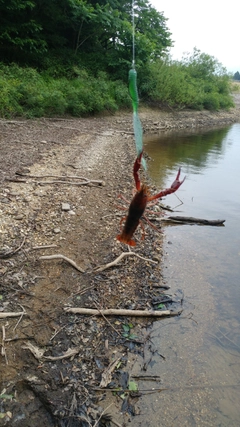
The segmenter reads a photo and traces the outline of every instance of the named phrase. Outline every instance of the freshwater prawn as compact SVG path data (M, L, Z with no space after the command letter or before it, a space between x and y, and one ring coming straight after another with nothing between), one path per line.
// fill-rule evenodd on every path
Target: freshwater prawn
M122 232L117 236L117 240L128 245L132 246L136 246L136 241L132 238L140 222L141 217L143 216L148 202L155 200L173 193L181 186L184 181L186 177L180 182L180 178L181 168L179 168L176 178L172 184L171 187L161 191L155 195L150 195L148 188L145 184L141 184L139 173L143 152L141 152L140 156L138 156L134 164L133 172L135 183L136 189L137 191L132 200L129 207L128 212ZM148 221L151 225L150 221Z

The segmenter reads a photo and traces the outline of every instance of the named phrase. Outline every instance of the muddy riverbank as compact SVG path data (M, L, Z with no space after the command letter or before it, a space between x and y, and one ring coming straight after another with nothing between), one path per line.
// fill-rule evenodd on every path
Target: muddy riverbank
M0 370L1 385L0 425L15 426L96 426L102 414L102 425L128 425L139 410L134 381L129 381L130 368L136 353L141 355L145 375L151 359L151 351L145 352L150 337L144 334L142 327L151 324L151 319L140 321L130 317L93 317L75 314L65 310L74 307L86 307L100 310L109 308L130 309L158 309L179 312L183 309L181 295L167 296L161 274L162 234L145 226L145 240L141 240L140 232L135 233L138 240L135 252L143 258L126 255L117 265L102 271L98 268L112 261L128 249L115 240L123 212L119 208L119 194L130 200L133 186L132 168L135 155L132 128L132 112L107 116L79 119L43 119L34 121L0 120L0 315L2 352ZM144 108L139 112L145 133L157 133L175 129L192 129L227 125L240 120L239 95L236 109L226 112L166 112ZM106 370L114 360L116 365L101 392L98 391ZM62 258L42 260L39 257L60 254L75 262L79 270ZM105 388L127 390L124 396L113 396ZM4 313L23 313L12 317L4 317ZM110 413L114 417L111 423L107 416ZM110 408L104 414L104 408L111 404Z

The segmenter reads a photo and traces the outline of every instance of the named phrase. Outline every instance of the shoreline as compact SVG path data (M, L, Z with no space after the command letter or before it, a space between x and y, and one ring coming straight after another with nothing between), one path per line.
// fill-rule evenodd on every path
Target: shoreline
M176 111L165 111L154 108L139 107L139 116L142 123L143 131L145 133L152 133L157 134L164 131L181 130L186 130L188 131L212 127L226 126L240 121L240 94L235 95L236 107L226 111L213 112L205 110L201 111L188 110ZM127 113L126 117L128 117Z
M93 425L102 413L102 408L114 402L113 417L127 423L130 416L121 414L121 401L115 397L102 399L105 393L97 393L103 373L113 360L120 356L122 372L127 375L137 353L144 352L145 338L143 329L152 323L151 319L138 321L121 316L109 318L109 323L103 316L95 317L66 313L66 307L81 307L103 309L115 308L139 310L155 307L155 302L161 300L163 294L162 261L162 235L149 227L145 231L145 240L141 240L141 235L138 230L136 235L138 242L134 251L146 260L128 255L117 265L104 271L95 271L98 267L111 262L128 249L115 239L119 231L121 218L125 213L119 210L119 192L129 200L132 196L133 180L132 169L136 154L133 138L132 112L120 112L112 116L102 116L79 119L45 119L22 121L0 120L1 135L0 146L0 204L1 222L0 227L1 249L6 252L19 248L10 258L1 259L3 311L19 311L19 303L28 312L17 326L18 340L14 339L16 320L8 319L6 335L9 342L5 343L8 365L3 361L0 371L6 394L16 396L3 402L3 413L11 413L12 417L6 425L22 426L21 422L32 427L43 425L50 427L67 425L81 414ZM185 111L173 112L160 111L141 107L139 113L145 135L174 131L185 131L196 132L200 129L224 126L240 121L240 108L218 113ZM47 357L61 357L69 349L78 351L71 359L55 360L37 359L22 343L29 339L35 347L45 351ZM74 261L85 273L79 272L63 260L40 260L40 256L47 256L61 253ZM123 330L128 324L133 324L132 330L138 339L129 339L130 331ZM118 372L113 372L111 377L116 387L120 386ZM92 185L86 181L79 185L80 180L102 181L100 185ZM180 306L169 303L166 308L178 311ZM67 203L70 209L65 211L62 205ZM31 411L27 410L30 395Z

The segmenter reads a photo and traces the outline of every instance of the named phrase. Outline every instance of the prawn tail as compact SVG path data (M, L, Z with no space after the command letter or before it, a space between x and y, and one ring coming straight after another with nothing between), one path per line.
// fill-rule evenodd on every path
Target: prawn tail
M117 235L116 239L122 243L126 244L130 246L136 246L136 242L124 233Z

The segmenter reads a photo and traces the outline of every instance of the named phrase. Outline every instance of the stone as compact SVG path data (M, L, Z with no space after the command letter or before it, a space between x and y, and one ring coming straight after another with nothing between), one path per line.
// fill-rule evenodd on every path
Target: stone
M53 231L56 235L57 234L61 232L62 231L58 228L54 228Z
M61 211L70 211L71 207L70 207L69 203L62 203L61 209L63 210Z

